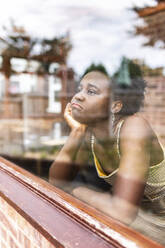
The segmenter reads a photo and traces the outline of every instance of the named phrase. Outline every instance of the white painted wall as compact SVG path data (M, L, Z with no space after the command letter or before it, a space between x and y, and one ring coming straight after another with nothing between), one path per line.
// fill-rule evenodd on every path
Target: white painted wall
M61 92L62 88L62 83L60 78L53 76L55 75L50 75L52 76L49 76L49 80L48 84L49 82L48 98L48 107L47 111L53 113L60 113L62 110L62 106L61 102L57 101L57 99L56 98L58 93Z

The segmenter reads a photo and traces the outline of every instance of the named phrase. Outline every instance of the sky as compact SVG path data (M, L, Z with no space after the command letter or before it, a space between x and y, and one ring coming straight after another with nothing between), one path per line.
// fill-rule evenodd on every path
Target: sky
M155 0L101 0L38 0L5 0L1 6L0 25L0 36L4 36L3 26L8 26L10 18L14 20L16 25L23 26L29 34L35 37L44 37L51 38L57 36L57 37L69 32L71 41L73 48L68 57L68 66L72 67L78 75L81 75L84 71L92 62L96 63L103 63L110 74L112 74L118 68L122 56L126 56L131 59L136 58L142 59L150 66L154 68L160 66L165 66L165 50L161 50L159 47L153 48L141 46L146 40L146 38L142 36L135 37L132 35L134 24L144 24L131 9L134 5L141 7L145 5L155 6Z

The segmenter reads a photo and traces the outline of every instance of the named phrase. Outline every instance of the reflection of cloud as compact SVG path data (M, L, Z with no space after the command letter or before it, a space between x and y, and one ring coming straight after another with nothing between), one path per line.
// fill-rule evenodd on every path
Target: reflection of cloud
M133 25L137 23L136 14L126 9L131 7L135 4L142 7L144 4L155 4L154 0L138 0L138 4L136 0L120 0L116 1L102 0L85 0L81 1L73 0L62 0L58 1L52 0L16 0L12 1L6 0L1 7L1 14L0 19L1 23L6 23L10 17L13 17L18 25L24 25L28 32L36 36L44 36L51 37L62 34L69 30L71 34L71 40L73 44L73 49L70 54L68 62L77 72L82 73L87 66L92 62L103 62L107 67L110 72L114 71L122 55L125 55L131 58L145 58L148 63L153 66L164 64L163 52L157 49L145 48L141 48L144 38L141 37L135 38L130 35L128 31L132 30ZM155 56L154 61L151 57Z

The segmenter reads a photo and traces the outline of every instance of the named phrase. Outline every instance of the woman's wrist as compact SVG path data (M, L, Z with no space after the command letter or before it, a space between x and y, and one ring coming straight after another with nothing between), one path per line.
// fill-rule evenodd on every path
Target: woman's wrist
M70 135L73 136L71 135L75 136L73 135L80 136L84 136L86 132L86 126L84 125L81 126L72 128Z
M82 143L83 140L85 136L85 130L83 129L78 128L74 128L70 133L70 134L66 142L61 151L61 153L63 153L68 154L68 155L71 159L72 161L79 148Z

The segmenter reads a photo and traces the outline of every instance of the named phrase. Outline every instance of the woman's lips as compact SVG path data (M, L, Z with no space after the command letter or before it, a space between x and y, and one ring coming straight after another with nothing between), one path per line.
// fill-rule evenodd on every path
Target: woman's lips
M84 108L82 106L77 103L72 102L74 103L70 104L73 106L71 107L81 110Z

